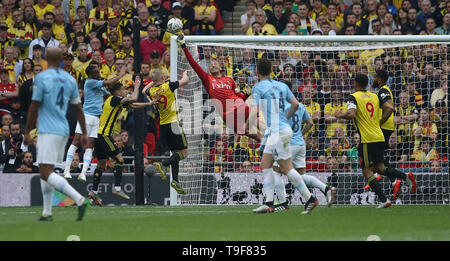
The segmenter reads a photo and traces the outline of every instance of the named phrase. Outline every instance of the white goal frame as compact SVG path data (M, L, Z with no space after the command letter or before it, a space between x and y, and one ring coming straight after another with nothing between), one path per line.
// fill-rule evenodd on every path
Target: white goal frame
M298 42L310 43L327 42L331 43L348 42L360 42L393 43L415 43L419 44L423 43L450 44L450 35L385 35L381 36L375 35L349 36L343 35L338 35L334 36L184 36L186 43L255 43L280 42L291 43ZM179 50L177 40L177 36L173 35L170 39L170 80L174 81L178 80L178 72L177 67ZM170 205L174 206L178 205L177 198L177 192L170 186ZM171 177L169 181L173 181Z

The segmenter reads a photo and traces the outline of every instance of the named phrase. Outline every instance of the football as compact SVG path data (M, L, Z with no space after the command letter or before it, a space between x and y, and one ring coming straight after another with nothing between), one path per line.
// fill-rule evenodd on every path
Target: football
M149 177L153 176L157 171L155 167L155 166L152 165L154 164L150 164L146 166L144 170L144 173Z
M174 17L169 20L167 24L167 31L171 33L176 34L182 30L183 26L183 25L182 21L178 18Z

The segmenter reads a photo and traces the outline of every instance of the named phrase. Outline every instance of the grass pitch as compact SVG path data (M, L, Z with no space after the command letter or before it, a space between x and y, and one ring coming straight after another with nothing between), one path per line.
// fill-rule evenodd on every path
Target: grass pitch
M49 241L65 241L69 235L78 235L82 241L243 241L293 241L340 240L365 241L369 235L378 235L382 241L405 240L450 240L450 206L397 206L386 209L377 209L372 206L334 206L330 208L319 206L310 215L301 215L302 206L294 207L287 211L268 214L254 214L251 210L257 206L203 206L169 207L142 206L130 207L90 207L82 222L76 222L77 207L53 207L54 222L38 222L42 209L41 207L16 207L0 208L0 241Z

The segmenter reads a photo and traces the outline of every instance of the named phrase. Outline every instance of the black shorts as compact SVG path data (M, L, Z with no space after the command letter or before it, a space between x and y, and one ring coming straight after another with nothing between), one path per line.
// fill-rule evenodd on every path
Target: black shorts
M120 153L119 149L115 148L114 141L112 137L113 136L109 136L98 134L98 137L95 142L95 151L94 149L95 154L98 159L99 160L112 158L119 154Z
M385 143L383 142L376 142L374 143L361 143L358 147L358 153L361 165L361 167L369 167L375 164L382 162L384 162L384 149Z
M160 125L160 139L162 139L166 141L170 150L172 151L179 150L187 149L187 141L183 131L179 123L180 122L172 122L172 123Z

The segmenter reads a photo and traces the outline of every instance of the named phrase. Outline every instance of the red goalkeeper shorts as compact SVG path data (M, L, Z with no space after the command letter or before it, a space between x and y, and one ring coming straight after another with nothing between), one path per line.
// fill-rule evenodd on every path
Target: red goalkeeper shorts
M235 134L238 134L243 135L245 134L249 131L245 128L245 124L249 117L250 112L250 108L247 104L243 104L233 108L233 110L223 114L223 119L227 127L233 130Z

